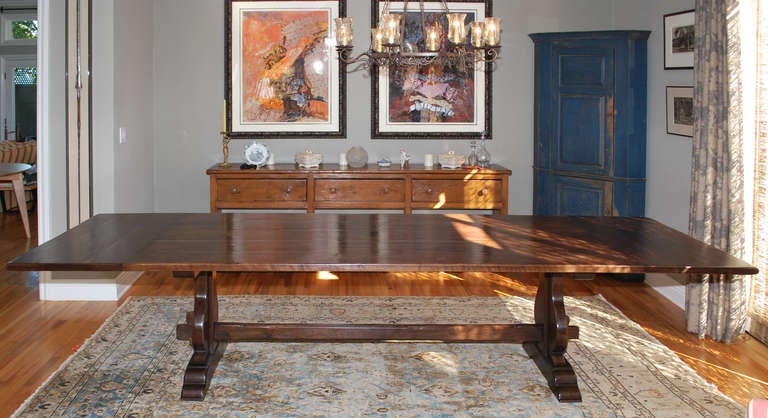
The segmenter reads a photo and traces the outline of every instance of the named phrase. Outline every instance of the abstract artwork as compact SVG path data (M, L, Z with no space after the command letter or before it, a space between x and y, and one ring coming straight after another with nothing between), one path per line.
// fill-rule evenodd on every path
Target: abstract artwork
M479 64L472 70L459 66L433 64L421 67L379 67L372 78L372 138L444 138L448 139L491 138L491 95L490 90L491 76L487 65ZM410 4L406 11L404 2L390 2L390 11L404 14L404 50L425 51L423 27L435 25L448 28L441 1L424 1L423 21L419 7ZM472 1L450 2L450 11L465 13L467 23L490 15L490 1ZM384 1L374 0L372 14L376 20ZM448 41L443 38L443 49Z
M332 44L328 41L333 19L344 13L344 1L250 1L228 0L227 5L227 130L232 138L271 137L343 137L345 133L345 74L340 70Z

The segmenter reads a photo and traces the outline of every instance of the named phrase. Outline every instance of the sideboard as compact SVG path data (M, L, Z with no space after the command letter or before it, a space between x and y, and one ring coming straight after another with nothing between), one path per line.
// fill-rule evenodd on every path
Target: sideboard
M206 171L210 178L210 211L215 212L225 209L300 209L311 213L319 209L354 209L399 210L409 214L414 210L464 209L469 210L483 209L506 215L508 210L508 182L511 170L495 164L488 168L472 168L444 169L437 166L429 168L416 164L410 164L404 168L397 166L383 167L373 164L360 168L341 167L337 164L323 164L318 168L300 168L294 164L276 164L255 169L243 168L236 164L225 167L214 165Z

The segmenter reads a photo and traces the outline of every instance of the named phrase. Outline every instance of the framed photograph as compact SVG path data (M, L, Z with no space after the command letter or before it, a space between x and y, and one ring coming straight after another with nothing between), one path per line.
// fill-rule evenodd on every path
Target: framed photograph
M666 91L667 131L670 134L693 137L693 87L667 86Z
M664 69L693 69L694 33L694 22L695 10L688 10L680 12L664 15Z
M471 69L436 64L422 67L380 67L374 70L372 78L371 131L372 138L389 139L456 139L491 138L491 64L480 64ZM405 11L405 2L391 1L389 5L391 12L405 13L403 30L406 44L414 45L417 51L425 51L422 25L440 24L443 28L447 28L442 1L424 0L424 23L421 18L418 2L410 1ZM455 0L446 3L451 12L466 13L466 23L481 19L492 14L491 0L483 1ZM385 4L385 0L372 0L372 26L377 26L379 13Z
M327 137L340 138L346 136L346 75L340 68L333 43L327 41L333 37L331 30L334 18L346 16L345 0L259 1L227 0L225 13L226 49L225 53L226 77L225 93L226 97L225 124L231 138L286 138Z

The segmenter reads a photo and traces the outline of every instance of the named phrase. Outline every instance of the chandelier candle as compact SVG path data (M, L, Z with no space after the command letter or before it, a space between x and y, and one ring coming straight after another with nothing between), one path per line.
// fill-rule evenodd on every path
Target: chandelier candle
M448 40L452 43L458 45L464 43L466 38L466 27L464 23L466 18L466 14L460 13L450 13L446 15L448 22Z
M484 22L476 21L470 23L471 43L473 47L478 48L482 48L485 43L484 36L485 30L485 26Z
M378 28L372 28L371 31L372 35L371 40L371 49L376 52L380 53L384 51L384 41L383 43L384 37L382 31Z
M498 46L500 44L501 30L501 18L487 17L486 16L484 25L485 29L485 44L490 47Z
M342 46L350 46L352 42L353 36L352 18L348 17L344 17L335 19L336 25L336 35L337 43Z
M425 41L426 49L431 52L437 52L440 48L440 27L436 25L433 25L427 28L427 33Z

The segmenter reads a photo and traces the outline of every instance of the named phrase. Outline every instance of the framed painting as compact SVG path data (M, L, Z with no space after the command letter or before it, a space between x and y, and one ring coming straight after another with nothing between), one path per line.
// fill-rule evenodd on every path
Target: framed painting
M664 15L664 69L693 69L694 33L694 26L695 10L688 10L680 12Z
M694 120L693 113L693 87L668 86L666 90L667 133L671 134L690 137L693 137L693 124Z
M469 70L459 66L440 65L434 64L421 67L379 67L374 69L372 78L372 109L371 132L372 138L387 139L491 139L491 113L492 109L491 80L492 64L481 64ZM410 2L406 11L404 2L393 1L388 4L392 13L403 13L405 42L414 45L417 51L425 51L422 27L437 23L447 29L442 1L424 0L424 22L421 18L418 2ZM466 14L466 23L481 19L492 14L491 0L482 1L456 0L447 2L448 9L453 12ZM372 0L372 26L378 26L378 17L385 4L385 0Z
M226 47L225 51L226 71L225 92L226 96L225 125L231 138L286 138L329 137L338 138L346 136L346 77L338 62L333 44L329 42L334 17L343 17L346 13L345 0L261 1L227 0L225 14Z

